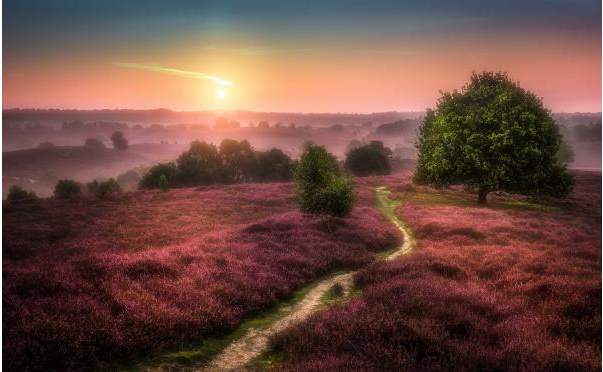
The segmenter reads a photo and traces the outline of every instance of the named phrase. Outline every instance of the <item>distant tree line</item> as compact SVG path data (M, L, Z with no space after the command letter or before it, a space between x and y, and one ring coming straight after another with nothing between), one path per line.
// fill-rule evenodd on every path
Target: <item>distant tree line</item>
M240 141L226 139L221 142L219 146L209 143L197 141L192 142L189 149L180 155L175 162L163 163L153 166L143 177L139 184L140 188L159 188L161 183L163 188L235 183L288 181L292 179L295 162L280 150L276 148L266 151L255 151L247 140Z

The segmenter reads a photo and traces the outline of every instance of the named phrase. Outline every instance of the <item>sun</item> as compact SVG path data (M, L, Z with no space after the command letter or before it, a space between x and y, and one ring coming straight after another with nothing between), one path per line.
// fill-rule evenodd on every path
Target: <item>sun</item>
M226 99L227 95L227 94L226 90L218 90L216 94L216 98L220 100L222 100Z

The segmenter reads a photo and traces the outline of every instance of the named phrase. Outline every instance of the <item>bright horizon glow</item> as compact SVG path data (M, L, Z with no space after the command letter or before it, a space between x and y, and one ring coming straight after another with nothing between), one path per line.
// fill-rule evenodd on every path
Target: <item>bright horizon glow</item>
M241 0L222 2L175 2L169 7L153 1L85 1L5 0L4 5L3 108L113 109L138 109L167 108L178 111L238 109L260 112L333 112L364 113L394 111L424 111L435 106L441 91L460 89L469 79L473 71L506 71L513 80L543 99L544 105L555 112L601 112L601 2L596 0L516 1L438 0L381 1L370 3L330 0L307 6L293 2L262 0L251 3ZM216 92L221 89L227 93L222 99Z

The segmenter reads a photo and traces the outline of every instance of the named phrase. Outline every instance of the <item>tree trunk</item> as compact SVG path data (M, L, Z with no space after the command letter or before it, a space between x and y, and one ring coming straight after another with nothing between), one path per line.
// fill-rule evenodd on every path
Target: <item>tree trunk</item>
M480 187L478 190L478 204L481 205L485 205L487 204L487 200L486 197L488 192L486 188L484 187Z

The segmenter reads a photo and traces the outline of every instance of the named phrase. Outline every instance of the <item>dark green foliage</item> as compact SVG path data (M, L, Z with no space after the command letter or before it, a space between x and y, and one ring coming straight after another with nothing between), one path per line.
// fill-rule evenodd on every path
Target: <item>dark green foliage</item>
M380 175L385 175L391 173L391 168L389 159L393 152L389 148L385 147L381 141L373 141L369 144L350 149L346 154L345 167L355 175L359 176Z
M82 195L81 188L79 183L73 180L64 179L58 181L55 187L54 192L54 197L60 199L64 199Z
M594 122L590 122L587 124L579 124L574 127L573 130L576 140L583 142L592 142L601 141L602 135L602 124L600 120Z
M274 148L264 152L256 152L256 161L257 161L255 173L255 180L263 182L286 181L291 180L293 175L294 163L290 157L285 154L280 149Z
M170 162L171 163L161 163L154 166L150 168L148 172L143 176L139 184L139 188L149 189L158 187L160 179L162 175L167 177L169 183L175 180L178 170L174 163Z
M115 131L111 136L111 140L114 148L121 151L125 151L128 147L128 141L124 136L124 134L120 131Z
M349 214L353 206L354 199L353 186L351 180L340 176L337 161L333 155L327 152L324 147L310 144L306 146L295 172L295 178L297 182L300 210L304 212L308 213L338 217L343 217Z
M573 162L574 158L574 154L572 146L564 139L561 143L559 150L556 155L557 163L558 165L562 166L567 164Z
M177 176L178 183L183 186L188 186L207 185L215 183L219 181L221 177L221 169L222 161L220 157L216 146L205 142L193 141L189 150L181 154L176 162L178 171Z
M99 182L95 180L92 182L87 184L88 190L91 194L102 200L106 199L115 195L122 191L121 187L117 181L113 178L109 178L108 180L103 182Z
M544 108L540 99L522 88L503 73L484 72L472 75L471 80L460 92L444 93L438 102L436 110L428 110L420 129L418 141L418 162L414 177L416 183L440 186L460 184L475 188L478 192L480 203L485 203L487 193L496 190L532 195L566 196L571 190L574 181L564 167L557 165L557 154L561 145L561 135L549 111Z
M15 202L19 202L36 200L37 196L34 192L26 190L16 185L14 185L9 188L7 197L7 201L11 202L11 203Z
M169 181L166 175L164 174L162 174L159 179L158 184L159 189L163 192L166 192L170 190L170 186Z
M155 188L159 187L160 176L165 175L170 186L175 187L207 185L217 183L271 182L276 181L287 181L292 179L295 163L279 149L274 149L264 152L256 152L246 140L238 141L230 139L224 139L218 147L204 142L194 141L189 150L181 154L176 163L159 164L151 168L140 181L140 188Z
M236 183L247 182L253 180L253 174L255 166L255 154L248 141L244 140L239 142L231 139L225 139L220 143L219 150L219 155L221 162L221 181L224 183Z

